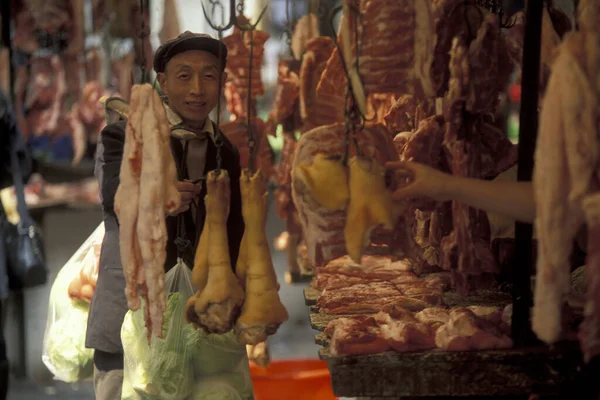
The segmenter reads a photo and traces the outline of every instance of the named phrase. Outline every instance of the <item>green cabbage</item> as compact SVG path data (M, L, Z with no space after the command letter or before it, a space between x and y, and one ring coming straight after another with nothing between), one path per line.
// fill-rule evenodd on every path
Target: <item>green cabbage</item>
M164 316L163 333L164 339L153 337L149 346L147 340L143 309L132 312L128 312L122 325L121 336L125 354L126 369L124 379L124 390L121 399L149 399L172 400L182 399L191 394L193 386L193 369L191 363L191 353L186 345L187 330L192 329L183 317L186 299L178 293L172 293L168 298Z
M188 337L188 343L193 352L192 359L195 375L200 376L219 374L231 371L240 365L243 361L247 362L247 355L245 346L238 343L232 331L225 335L207 334L199 330L194 330Z
M43 360L54 375L56 379L70 383L77 382L92 376L93 372L93 350L85 348L85 341L89 307L86 303L72 301L69 310L63 310L63 316L52 323L45 337L45 346Z
M104 227L102 223L82 245L61 269L53 282L49 297L48 316L44 339L42 360L49 370L57 380L72 383L86 379L93 375L93 350L85 348L85 341L89 308L89 304L82 301L72 300L68 294L68 288L74 277L79 275L81 268L81 263L94 243L104 234Z
M177 292L169 295L164 316L163 339L152 337L150 346L147 340L143 309L134 312L128 311L122 326L121 337L125 353L125 367L122 400L201 400L253 399L252 385L245 345L238 344L232 331L225 335L207 334L187 323L184 316L187 297Z

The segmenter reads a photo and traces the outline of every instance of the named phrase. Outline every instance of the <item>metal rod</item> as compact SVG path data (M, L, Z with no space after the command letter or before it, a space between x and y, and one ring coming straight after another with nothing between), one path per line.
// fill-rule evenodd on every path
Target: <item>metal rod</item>
M147 62L145 52L144 39L146 38L145 9L145 0L140 0L139 9L140 9L141 25L141 33L139 36L140 40L141 58L140 64L141 68L141 83L147 83L146 62Z
M518 181L531 181L534 167L534 155L538 126L538 110L540 57L543 2L538 0L528 0L526 4L525 28L522 67L522 84L518 156ZM515 345L522 347L532 344L535 340L530 324L530 308L533 304L532 299L531 277L532 271L532 238L533 228L531 224L515 223L515 254L512 275L514 280L513 291L512 337Z

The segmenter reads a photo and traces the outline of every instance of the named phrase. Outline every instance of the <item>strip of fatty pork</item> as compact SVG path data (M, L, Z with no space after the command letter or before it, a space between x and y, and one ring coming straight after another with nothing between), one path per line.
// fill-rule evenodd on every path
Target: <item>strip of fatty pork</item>
M165 196L164 187L163 159L160 139L152 103L154 100L148 88L142 87L140 95L149 98L149 106L144 110L141 131L144 144L143 149L140 185L139 211L137 223L137 232L145 276L145 282L148 293L148 302L146 303L150 316L152 332L158 337L162 337L163 314L166 307L166 296L164 282L164 263L166 256L166 240L167 236L164 209Z
M131 97L130 116L126 129L122 164L120 171L120 183L115 195L115 212L119 221L120 239L120 253L126 284L125 292L128 302L129 309L136 310L141 306L138 294L138 285L144 282L144 274L139 275L142 279L138 280L139 271L142 271L142 260L137 237L137 225L140 190L140 178L142 163L142 133L140 129L142 124L143 111L148 105L148 97L140 97L140 86L134 86Z
M552 343L560 339L562 318L561 313L564 298L570 290L570 274L569 257L571 253L573 240L584 219L582 200L594 189L592 185L593 176L598 166L598 123L600 115L600 107L595 76L600 67L600 52L598 35L584 32L569 33L562 44L554 64L543 103L535 157L534 188L537 215L535 223L538 240L537 274L535 288L535 300L532 323L534 332L545 342Z

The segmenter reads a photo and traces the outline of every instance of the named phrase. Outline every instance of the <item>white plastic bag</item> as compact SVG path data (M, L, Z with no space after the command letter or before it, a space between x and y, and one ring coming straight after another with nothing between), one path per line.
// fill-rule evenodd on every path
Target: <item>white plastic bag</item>
M178 264L165 275L165 284L168 295L167 306L164 316L163 333L163 339L152 336L149 344L148 342L144 316L144 308L146 304L142 301L140 309L134 312L130 311L126 314L121 333L125 359L122 399L132 400L145 399L177 400L184 399L191 394L193 386L193 370L191 362L191 350L187 344L187 337L194 332L185 320L184 315L186 301L193 293L193 286L191 282L191 271L180 259Z
M198 330L185 320L185 309L187 300L194 294L195 290L191 280L192 272L182 260L165 275L165 284L168 296L163 328L163 339L152 336L149 345L145 326L143 301L140 310L127 312L121 331L125 362L122 400L192 400L201 399L246 400L253 399L252 383L245 346L238 343L232 332L225 335L210 335Z
M85 348L85 340L89 307L89 303L83 301L71 299L68 292L69 286L75 277L79 276L85 259L89 257L90 252L95 252L94 244L100 242L104 236L104 225L102 222L60 270L51 288L47 321L44 337L42 359L44 363L57 380L71 383L80 381L91 377L93 373L93 350Z

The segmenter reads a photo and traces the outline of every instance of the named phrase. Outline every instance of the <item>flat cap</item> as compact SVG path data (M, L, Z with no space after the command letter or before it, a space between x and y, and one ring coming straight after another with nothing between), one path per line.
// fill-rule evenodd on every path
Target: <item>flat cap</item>
M183 52L197 50L206 51L215 55L222 63L222 68L224 68L226 63L228 50L225 44L221 41L207 34L194 33L189 31L185 31L177 37L166 42L159 47L155 53L153 66L156 73L164 72L166 66L169 60L176 55Z

